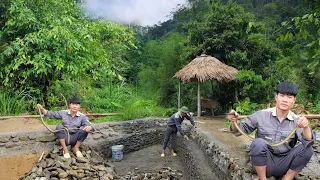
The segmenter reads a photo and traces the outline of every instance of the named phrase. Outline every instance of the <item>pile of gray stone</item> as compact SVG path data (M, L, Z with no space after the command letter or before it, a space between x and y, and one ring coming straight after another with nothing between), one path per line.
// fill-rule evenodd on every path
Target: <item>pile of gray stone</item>
M75 157L73 153L70 153L71 157L67 159L62 156L62 150L56 147L48 153L42 155L39 160L29 173L28 173L21 179L26 180L59 180L68 180L77 179L88 180L86 179L95 180L111 180L115 178L119 178L114 171L112 163L107 163L98 158L92 156L97 156L87 147L85 147L81 150L84 157Z
M182 178L182 174L180 171L172 169L171 167L165 167L159 170L155 170L146 172L142 172L137 168L133 171L128 172L124 175L120 176L115 172L114 166L111 161L105 160L103 159L89 147L83 145L81 151L84 157L77 157L72 153L70 153L71 157L67 159L63 157L61 148L57 147L54 148L47 153L44 152L30 172L20 179L25 180L75 180L79 179L84 180L111 180L115 179L126 180L177 180Z
M135 169L135 171L129 172L124 176L120 178L124 180L177 180L182 179L182 174L180 171L172 169L171 167L163 167L163 168L159 170L155 170L151 172L145 173L147 172L140 172L138 168Z

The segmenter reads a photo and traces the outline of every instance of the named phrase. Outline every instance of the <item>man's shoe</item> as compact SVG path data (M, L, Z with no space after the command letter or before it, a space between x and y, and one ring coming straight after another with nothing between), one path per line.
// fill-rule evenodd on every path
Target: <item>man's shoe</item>
M84 157L80 151L77 151L76 154L77 157Z
M175 157L178 155L176 153L172 153L172 156Z
M162 158L166 156L165 155L163 152L161 155Z
M63 151L63 157L67 159L71 158L70 157L70 154L68 153L64 153Z

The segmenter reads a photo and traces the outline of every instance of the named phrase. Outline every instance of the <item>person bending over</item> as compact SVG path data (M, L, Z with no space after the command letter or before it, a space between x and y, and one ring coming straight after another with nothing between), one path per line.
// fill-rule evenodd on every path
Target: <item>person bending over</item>
M169 141L169 140L171 136L171 155L173 156L177 156L177 155L174 150L175 148L177 134L178 130L185 140L188 140L188 136L184 134L183 129L182 131L181 125L183 121L185 118L189 120L194 127L195 124L194 119L192 115L189 112L188 108L185 106L183 106L179 111L171 116L168 121L167 124L166 132L163 144L163 147L161 157L165 157L165 150Z

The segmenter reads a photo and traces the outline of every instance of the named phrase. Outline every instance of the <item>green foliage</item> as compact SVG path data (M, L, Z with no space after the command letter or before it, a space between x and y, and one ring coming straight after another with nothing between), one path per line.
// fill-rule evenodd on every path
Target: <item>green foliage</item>
M64 106L66 109L69 106L65 107L67 103L68 105L69 103L69 99L76 96L77 97L81 97L82 95L87 93L87 91L90 91L91 87L90 83L84 78L83 77L82 81L69 79L60 80L56 80L51 82L51 86L48 88L47 99L47 105L48 107L52 107L59 106L59 107Z
M0 92L0 110L1 108L0 114L1 116L8 115L16 115L25 111L25 103L23 95L21 94L16 93Z
M320 112L320 101L318 101L315 106L313 106L309 108L312 113L319 114Z
M122 70L120 66L125 66L121 57L127 49L134 46L132 43L133 37L132 32L125 27L117 24L102 20L95 20L87 19L80 5L71 0L44 1L36 0L29 0L25 1L19 0L10 0L8 5L0 17L4 19L0 38L1 46L0 54L1 58L0 81L7 89L19 89L26 90L41 89L40 97L47 96L48 87L50 87L52 81L60 80L66 78L77 78L83 76L89 77L94 80L98 80L105 77L104 74L111 74L116 70ZM52 104L57 101L51 98Z
M276 64L272 67L271 71L274 77L278 79L287 79L293 81L299 85L299 92L297 98L300 102L306 105L308 102L312 101L312 97L316 97L316 95L320 86L319 65L320 59L319 42L320 37L319 30L320 27L319 22L319 12L315 11L309 11L309 13L302 16L298 16L291 19L293 20L286 21L282 23L282 27L277 30L275 34L278 35L277 41L279 45L283 50L284 57L278 60Z
M240 113L241 114L250 114L256 109L257 105L256 103L250 103L250 99L248 98L246 98L242 101L238 101L240 102L235 103L235 106L234 104L236 112Z
M267 86L263 79L268 79L271 75L266 71L266 67L270 67L276 60L279 55L280 51L272 42L266 40L264 28L264 24L255 21L253 14L244 11L244 9L236 4L230 1L224 4L214 1L210 8L200 21L195 21L189 22L188 30L188 45L185 49L188 58L192 58L201 53L205 53L216 57L225 64L233 66L240 70L246 70L251 71L256 74L252 79L248 76L249 79L244 79L239 86L247 88L242 93L244 97L248 96L256 102L265 101L270 97L265 95L267 91L263 88ZM219 99L222 109L226 110L234 103L234 89L239 87L231 87L234 85L224 85L221 83L218 87L214 87L218 98L221 97L227 97ZM255 86L259 87L257 92ZM256 78L260 78L260 81Z
M225 122L224 127L225 125L225 128L229 129L231 125L231 121L226 119Z
M313 13L307 14L301 17L296 17L292 19L292 21L287 22L283 22L283 27L277 31L281 31L285 34L280 34L277 40L280 42L289 41L295 42L299 42L299 44L293 44L294 46L298 46L300 49L298 51L303 54L306 58L307 64L307 69L309 70L309 74L312 76L314 75L317 69L319 69L320 53L319 47L320 35L319 28L320 30L320 25L319 23L320 17L318 13ZM300 42L301 43L305 46L301 46Z
M131 99L124 102L123 101L123 106L120 110L119 113L121 114L120 117L124 120L130 120L144 117L153 116L162 116L164 115L166 110L165 109L158 106L157 105L155 102L145 99L137 98L131 98Z
M244 101L240 101L234 104L236 112L240 113L241 114L251 114L256 111L259 110L264 109L264 105L263 104L259 104L251 102L250 101L250 97L249 99L248 97L243 100Z
M134 27L139 30L134 34L130 28L101 19L89 19L84 13L81 5L71 0L42 1L38 0L2 0L0 4L0 67L0 87L8 92L18 92L1 94L2 106L16 107L14 110L5 109L6 113L13 114L24 111L24 105L10 105L23 99L28 111L34 110L36 102L45 103L48 108L58 110L65 106L64 96L67 100L76 95L82 99L82 107L91 112L119 112L121 116L100 118L96 122L133 119L148 116L169 116L176 112L177 100L178 81L173 78L174 74L200 53L204 53L216 57L221 61L240 70L235 81L229 82L208 81L201 84L201 98L205 97L210 93L218 100L218 113L223 113L234 104L239 112L245 115L263 107L260 103L268 103L273 99L274 87L281 81L290 81L299 85L297 103L317 102L315 106L310 108L312 112L319 112L320 69L319 64L319 3L308 1L251 1L247 0L227 1L187 0L188 5L180 5L171 13L172 19L152 27ZM182 104L187 106L192 110L196 110L197 83L190 82L181 85ZM235 99L234 90L238 88L240 102L234 103ZM19 95L16 101L9 101L17 95ZM168 109L160 108L159 104Z
M256 75L255 72L247 70L242 70L237 74L235 78L239 83L241 87L241 91L239 92L242 97L249 97L247 98L252 99L256 102L262 102L268 100L267 98L268 96L269 91L267 90L268 86L268 82L263 80L261 75Z
M172 78L177 71L185 64L181 56L183 50L183 46L185 41L185 36L177 33L169 33L166 38L156 41L150 41L147 43L143 52L146 63L140 65L141 70L138 76L139 79L138 84L140 90L146 93L153 93L159 95L159 104L160 104L166 107L170 107L175 106L176 102L171 101L176 98L177 85L178 83L176 79Z
M179 111L178 110L177 108L168 108L165 113L165 116L170 117L175 113Z

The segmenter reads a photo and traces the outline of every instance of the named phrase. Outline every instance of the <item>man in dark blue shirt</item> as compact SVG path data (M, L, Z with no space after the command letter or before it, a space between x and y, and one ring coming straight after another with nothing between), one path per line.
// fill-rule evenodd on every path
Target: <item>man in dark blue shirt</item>
M162 152L161 157L165 157L165 150L169 141L170 137L171 136L172 136L171 141L171 155L173 156L177 156L177 155L174 151L176 140L178 130L185 140L188 140L188 136L184 134L184 133L181 127L182 122L184 119L185 118L189 120L193 126L195 125L193 116L189 114L189 111L187 107L186 106L182 106L184 107L181 107L180 111L172 115L169 119L167 123L167 127L165 137L163 144L163 148Z

